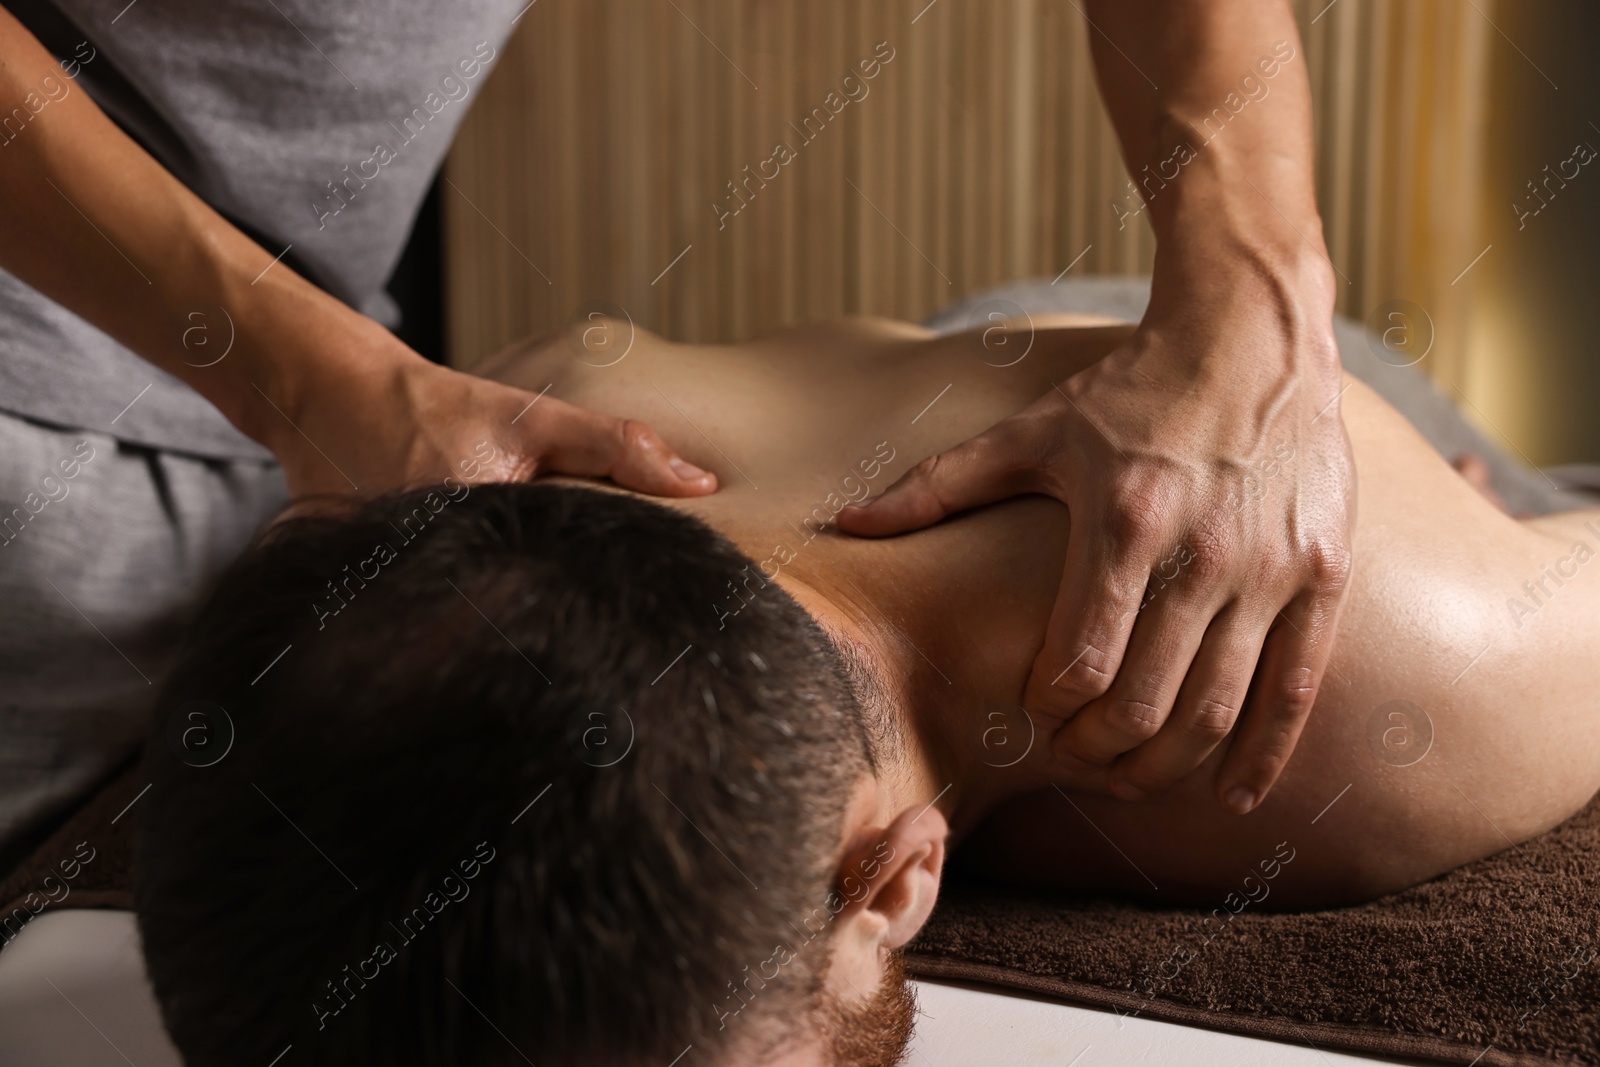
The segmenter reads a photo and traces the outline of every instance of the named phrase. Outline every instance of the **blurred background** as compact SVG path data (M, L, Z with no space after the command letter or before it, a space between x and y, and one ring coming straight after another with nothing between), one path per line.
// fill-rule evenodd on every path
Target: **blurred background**
M414 343L467 367L514 339L553 330L606 303L673 340L732 341L808 319L863 312L917 320L967 292L1013 278L1148 273L1155 242L1141 215L1118 221L1131 202L1124 169L1094 86L1085 20L1072 0L590 0L584 4L547 1L530 5L450 155L397 282ZM1537 465L1600 460L1600 366L1591 354L1600 272L1600 168L1577 162L1600 145L1600 79L1593 54L1600 6L1579 0L1295 0L1304 47L1286 66L1309 74L1315 103L1318 192L1329 251L1338 275L1340 311L1382 330L1401 325L1427 373L1484 432ZM836 114L845 76L875 57L880 68ZM781 141L794 151L788 163L766 164Z

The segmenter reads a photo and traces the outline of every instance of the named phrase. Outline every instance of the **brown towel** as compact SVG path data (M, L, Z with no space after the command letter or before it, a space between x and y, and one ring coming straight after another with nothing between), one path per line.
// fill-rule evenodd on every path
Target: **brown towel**
M128 807L141 794L145 784L135 778L136 768L130 768L105 786L89 803L72 816L17 868L0 881L0 951L36 916L68 908L132 908L133 811Z
M1599 798L1563 825L1536 839L1428 882L1363 906L1303 913L1269 913L1232 903L1233 918L1200 925L1208 910L1155 908L1109 898L952 884L908 956L909 969L919 976L966 980L1191 1025L1353 1052L1491 1067L1600 1062L1600 825Z
M1201 926L1206 911L1156 908L1111 899L952 884L910 954L910 969L920 976L967 980L1193 1025L1353 1052L1493 1067L1600 1062L1600 901L1593 890L1600 873L1600 805L1599 799L1555 831L1430 882L1361 907L1296 914L1260 912L1246 904L1227 922ZM42 908L131 907L131 831L142 784L131 770L104 790L0 885L0 921L61 892L64 862L93 849L94 859L80 863L64 897Z

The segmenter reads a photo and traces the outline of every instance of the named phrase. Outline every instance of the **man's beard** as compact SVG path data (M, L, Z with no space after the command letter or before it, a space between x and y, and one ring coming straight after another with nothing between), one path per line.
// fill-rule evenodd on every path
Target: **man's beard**
M817 1012L818 1024L835 1067L897 1067L906 1055L916 1012L915 996L899 952L891 952L878 988L864 1003L847 1004L830 992L824 992Z

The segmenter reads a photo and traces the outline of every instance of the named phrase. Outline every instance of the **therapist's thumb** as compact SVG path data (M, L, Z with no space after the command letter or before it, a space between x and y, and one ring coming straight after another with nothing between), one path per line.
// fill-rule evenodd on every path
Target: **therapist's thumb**
M849 534L868 537L887 536L924 528L952 514L1032 491L1037 480L1034 464L1029 461L1030 452L1013 422L1007 419L984 433L946 451L924 459L878 497L866 504L848 506L837 515L838 528Z
M550 434L539 467L540 471L606 477L623 487L647 494L677 497L704 495L717 489L717 476L684 460L644 422L601 414L554 401L549 404L539 430Z

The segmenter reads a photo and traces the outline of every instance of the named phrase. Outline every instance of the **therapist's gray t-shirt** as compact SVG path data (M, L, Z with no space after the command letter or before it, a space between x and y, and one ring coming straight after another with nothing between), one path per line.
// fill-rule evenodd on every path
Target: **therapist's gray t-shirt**
M384 291L431 180L522 8L522 0L24 0L7 0L6 7L65 64L67 91L84 91L184 184L266 247L337 298L391 327L400 313ZM198 394L6 273L0 271L0 410L54 424L102 431L135 443L217 458L265 457L265 451L238 432ZM230 329L223 311L196 303L188 357L201 364L220 351ZM0 114L0 156L50 117L48 98L38 113ZM148 285L132 264L123 283L135 291ZM124 251L139 265L138 249Z

